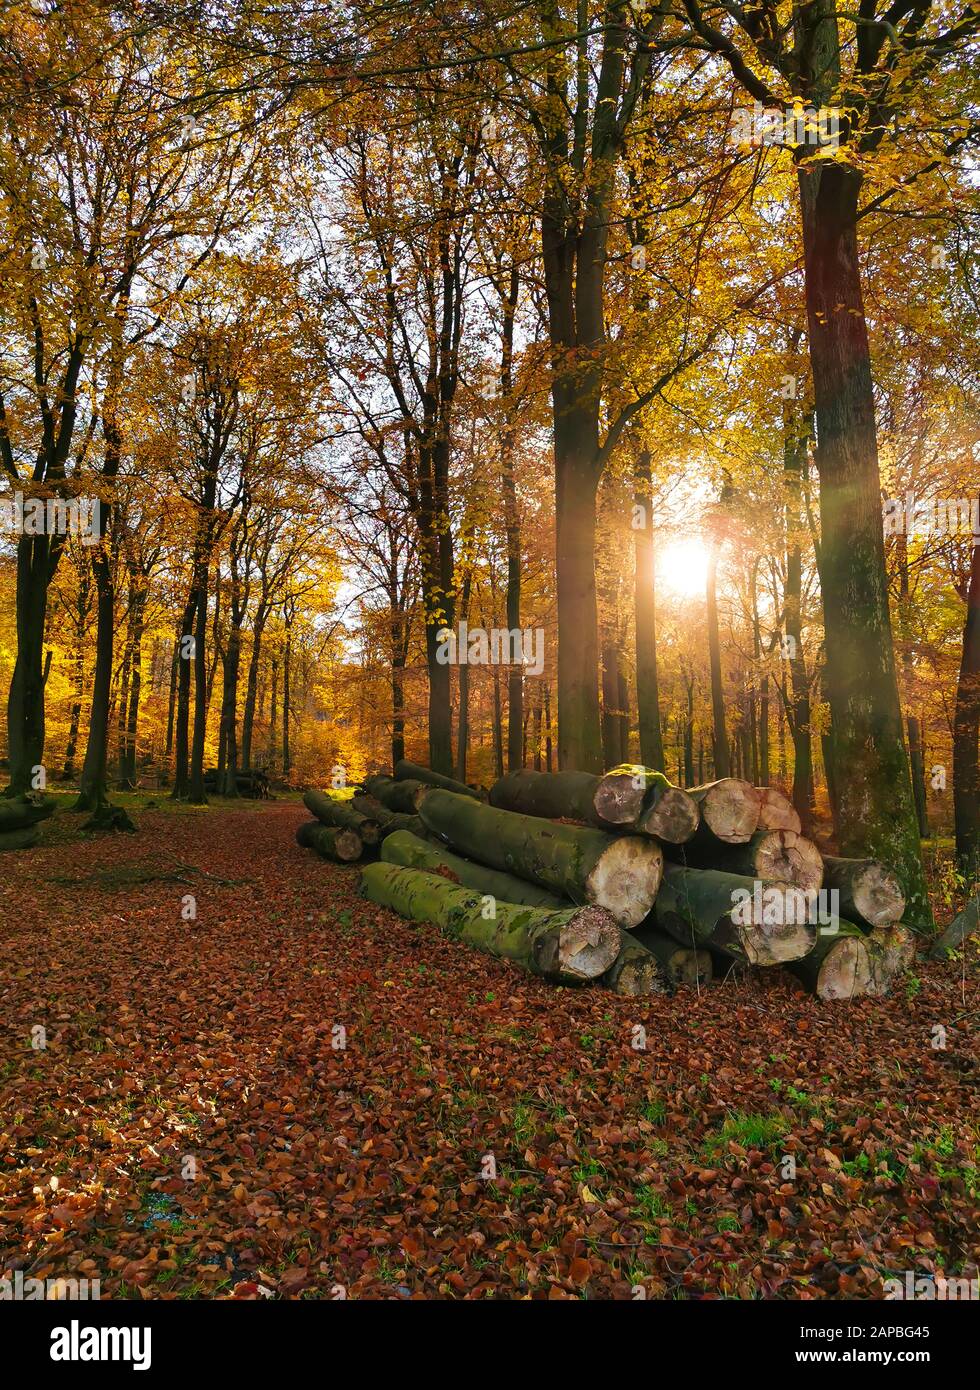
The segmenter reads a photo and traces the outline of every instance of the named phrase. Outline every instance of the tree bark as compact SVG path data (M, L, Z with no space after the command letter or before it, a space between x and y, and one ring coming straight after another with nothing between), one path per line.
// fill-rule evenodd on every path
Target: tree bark
M621 949L622 936L609 914L593 906L554 911L496 902L492 916L485 915L487 907L482 896L470 889L456 886L438 876L386 863L366 865L361 874L362 892L372 901L414 920L431 922L452 938L515 964L554 983L581 984L598 978L611 966Z
M380 850L383 861L436 874L440 873L463 886L507 903L536 907L563 908L569 905L567 899L524 880L457 856L442 846L406 831L398 831L387 836Z
M799 167L809 344L817 429L816 461L820 479L821 581L825 622L827 687L833 723L835 764L848 772L837 783L841 850L844 855L870 855L894 866L905 888L911 913L918 924L931 927L932 917L925 885L908 761L904 744L888 603L871 359L860 277L857 240L858 198L862 175L850 162L816 161Z
M980 771L978 767L978 739L980 735L980 542L971 548L962 649L955 701L953 736L953 795L956 855L962 871L972 879L980 867Z
M438 789L432 789L421 804L420 815L428 829L466 856L537 883L578 902L588 902L606 908L621 926L631 927L643 920L656 896L663 869L662 851L651 839L635 836L614 837L593 829L563 825L486 806Z
M635 473L637 517L644 523L634 528L635 591L634 597L636 685L640 755L642 763L651 768L664 768L664 756L661 727L657 649L655 572L655 551L652 506L651 455L645 449L637 456Z

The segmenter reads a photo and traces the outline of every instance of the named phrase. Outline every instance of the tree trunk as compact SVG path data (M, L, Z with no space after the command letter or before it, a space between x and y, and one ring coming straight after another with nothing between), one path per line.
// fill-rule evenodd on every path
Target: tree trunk
M372 901L413 920L431 922L449 936L502 959L510 960L532 973L556 983L577 984L596 979L612 965L621 949L622 937L612 917L594 905L555 911L497 902L489 916L484 898L472 890L453 885L441 877L386 863L366 865L361 874L362 892Z
M323 824L334 828L349 829L356 833L364 845L372 846L378 844L381 839L379 823L356 810L349 801L336 800L323 791L309 790L303 795L303 801L308 810Z
M837 785L842 854L876 856L897 869L916 923L929 927L933 921L924 879L908 761L904 744L888 603L872 375L857 248L857 221L861 171L844 162L816 161L799 169L803 232L808 330L817 426L816 460L820 479L821 581L826 642L827 685L832 718L836 767L848 769Z
M789 798L777 788L765 786L757 788L762 797L758 826L759 830L791 830L798 834L802 833L801 818Z
M706 603L710 672L713 731L714 769L716 778L723 779L729 777L731 768L727 735L722 677L717 602L717 570L719 554L719 544L717 540L712 540L709 547L709 555L706 591Z
M594 553L595 549L597 480L592 462L597 450L593 422L581 426L579 419L555 419L556 500L556 565L558 620L558 760L560 769L600 773L603 763L598 692L599 657ZM578 438L578 428L589 429L589 443Z
M635 472L637 518L643 523L634 527L635 590L634 594L636 681L640 759L647 767L664 768L657 656L655 573L655 552L652 507L652 490L649 451L644 450L637 456Z
M956 690L953 735L953 794L956 854L962 872L972 881L980 870L980 772L978 768L978 739L980 735L980 543L972 545L960 668Z
M440 873L463 886L507 903L538 907L561 908L569 906L568 900L556 894L514 876L467 860L438 845L406 831L398 831L386 837L381 849L381 857L383 861L432 873Z
M577 902L588 902L606 908L621 926L631 927L643 920L656 896L663 869L662 851L652 840L637 836L615 837L593 829L573 827L497 809L433 788L422 803L419 814L427 828L468 857L552 889Z
M187 792L187 800L193 804L206 804L207 797L204 785L204 762L207 710L207 685L206 638L208 606L208 567L206 561L202 567L200 581L196 599L194 670L194 714L190 764Z
M415 814L419 809L427 793L432 789L429 783L409 779L395 780L383 774L365 777L362 784L366 792L377 799L389 810L405 814Z
M874 974L869 941L855 925L841 920L835 934L819 935L812 951L803 959L790 963L788 967L793 974L823 1001L859 998L873 992Z

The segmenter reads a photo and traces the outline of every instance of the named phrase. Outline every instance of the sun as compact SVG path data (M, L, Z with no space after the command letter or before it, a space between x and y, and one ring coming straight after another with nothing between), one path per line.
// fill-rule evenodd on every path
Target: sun
M669 592L679 598L704 597L706 590L708 563L708 552L701 538L688 538L670 542L658 552L656 564L656 580L658 589Z

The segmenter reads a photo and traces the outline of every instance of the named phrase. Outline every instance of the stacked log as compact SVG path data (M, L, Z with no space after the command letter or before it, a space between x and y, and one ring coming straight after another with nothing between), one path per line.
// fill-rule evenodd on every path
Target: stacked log
M354 862L377 843L382 862L362 870L363 890L368 897L558 984L595 982L623 996L649 996L707 984L758 968L786 967L822 1000L884 995L912 958L913 938L899 923L905 905L896 876L875 861L825 858L799 828L799 819L785 794L731 777L685 791L656 770L626 763L601 776L576 772L540 773L523 768L497 780L484 802L475 789L402 760L394 776L372 775L349 802L312 790L303 801L317 819L299 830L296 838L334 862Z
M427 783L413 779L396 780L384 774L378 774L364 779L362 784L365 792L374 797L391 812L413 815L417 813L424 798L431 788Z
M574 901L606 908L621 927L634 927L647 916L657 895L663 870L663 853L654 841L638 836L616 836L594 829L561 824L488 806L440 789L432 789L422 803L420 813L423 823L438 838L464 856L557 892Z
M571 771L551 773L523 769L509 773L494 784L490 792L490 803L498 808L543 818L576 820L597 828L641 832L667 843L682 843L690 838L698 827L699 813L693 798L681 788L672 785L665 775L639 765L624 765L602 776Z
M377 845L381 838L380 824L376 818L370 817L355 809L349 801L339 801L323 791L309 790L303 796L304 803L318 821L330 827L347 829L355 832L360 838L363 844L369 846Z
M824 863L817 847L812 841L791 830L760 830L742 844L712 844L705 839L696 839L690 844L667 852L689 866L699 868L711 868L766 881L789 883L804 889L819 889L824 881Z

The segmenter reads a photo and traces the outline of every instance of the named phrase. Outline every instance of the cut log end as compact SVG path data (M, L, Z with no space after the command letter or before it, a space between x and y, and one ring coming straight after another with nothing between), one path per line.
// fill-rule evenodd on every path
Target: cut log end
M758 830L789 830L797 834L801 833L801 820L790 799L784 793L773 787L756 788L762 798L758 823Z
M641 811L647 788L642 778L625 770L611 773L601 778L596 789L593 803L596 814L603 822L613 825L632 825L636 823Z
M645 833L672 844L686 843L695 833L698 827L700 816L697 804L684 789L674 787L665 790L654 804L641 813L636 826Z
M761 809L761 793L748 782L733 778L724 778L712 785L704 797L701 809L704 822L717 839L730 844L746 843L757 829Z
M820 889L824 876L823 861L817 846L810 840L791 830L772 830L765 833L756 852L756 868L760 878L777 882L785 882L804 889Z
M868 993L873 984L872 961L864 941L855 937L848 937L834 944L827 953L821 965L817 979L816 992L820 999L826 1001L858 998Z
M886 926L900 920L905 908L905 898L896 875L884 865L876 861L870 861L855 878L853 885L854 906L867 922L875 926Z
M612 916L601 907L587 906L579 909L556 931L545 934L535 946L536 963L542 973L567 983L585 983L596 979L608 970L616 959L622 946L622 935Z
M663 856L659 846L650 840L634 835L614 840L598 859L586 881L586 896L591 903L607 910L622 927L631 928L642 922L649 912L658 892L663 873Z
M799 914L791 911L777 914L784 919L777 922L763 922L741 923L735 928L749 964L761 966L784 965L791 960L800 960L812 950L816 940L816 924L796 919Z

